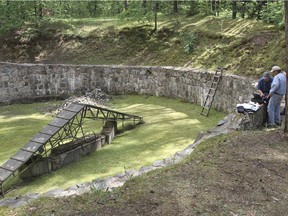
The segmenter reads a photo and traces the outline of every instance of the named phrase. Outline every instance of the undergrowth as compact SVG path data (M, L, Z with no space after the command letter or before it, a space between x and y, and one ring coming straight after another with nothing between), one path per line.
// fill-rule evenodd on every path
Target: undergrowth
M226 67L228 73L250 76L256 78L260 76L264 71L269 69L273 64L284 65L285 59L284 32L273 26L252 20L233 19L198 15L193 17L178 17L177 20L161 16L158 24L159 28L154 34L153 29L153 23L147 22L123 21L112 18L44 20L33 27L28 23L15 30L0 34L1 51L0 58L4 61L82 64L105 64L170 66L199 67L207 69L215 69L219 67ZM13 48L17 46L17 51Z

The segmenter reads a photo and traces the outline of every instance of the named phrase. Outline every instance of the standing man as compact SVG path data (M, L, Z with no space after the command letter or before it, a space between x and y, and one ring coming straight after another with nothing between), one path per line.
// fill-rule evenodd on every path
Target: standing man
M270 91L267 97L268 98L270 98L268 106L268 114L269 118L268 122L268 127L274 128L278 126L281 126L280 109L281 100L286 93L286 77L281 70L282 69L278 66L273 66L270 72L270 74L274 77L272 82Z

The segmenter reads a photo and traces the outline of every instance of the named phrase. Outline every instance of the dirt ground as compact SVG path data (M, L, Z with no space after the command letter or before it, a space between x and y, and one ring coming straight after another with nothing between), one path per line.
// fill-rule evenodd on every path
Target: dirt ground
M181 216L196 215L278 215L287 215L288 209L288 137L283 135L281 128L267 131L240 131L227 135L222 135L199 145L185 162L159 170L153 171L146 175L129 180L123 187L112 192L104 193L97 191L91 194L73 198L46 200L31 204L25 208L25 215L106 215L126 216L137 215Z

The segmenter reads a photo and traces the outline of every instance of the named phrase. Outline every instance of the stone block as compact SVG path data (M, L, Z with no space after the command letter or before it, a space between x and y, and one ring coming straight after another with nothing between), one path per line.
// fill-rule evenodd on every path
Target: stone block
M82 157L96 150L97 146L99 147L99 144L100 140L98 139L96 140L94 140L88 143L83 144L75 148L69 150L58 155L52 155L51 158L52 166L52 170L56 170L62 167L78 160Z
M28 164L23 166L20 170L20 178L22 178L22 179L34 177L49 173L52 171L51 160L48 156L47 158L43 158L36 162L37 163L32 164Z
M99 149L101 149L102 145L101 144L101 138L97 138L95 142L96 142L96 150Z

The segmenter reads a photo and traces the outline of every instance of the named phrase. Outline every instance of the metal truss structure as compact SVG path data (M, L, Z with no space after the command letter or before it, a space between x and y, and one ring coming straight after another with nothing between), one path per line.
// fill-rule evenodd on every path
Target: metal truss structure
M50 154L51 150L66 143L80 139L85 140L87 133L83 127L84 119L100 120L105 121L123 121L121 122L129 121L135 124L140 124L144 123L143 118L139 116L133 115L95 106L84 104L71 103L45 127L39 132L22 148L1 166L0 167L0 194L4 197L4 183L8 182L13 177L22 172L21 168L29 162L29 165L34 164L40 157L46 157Z

